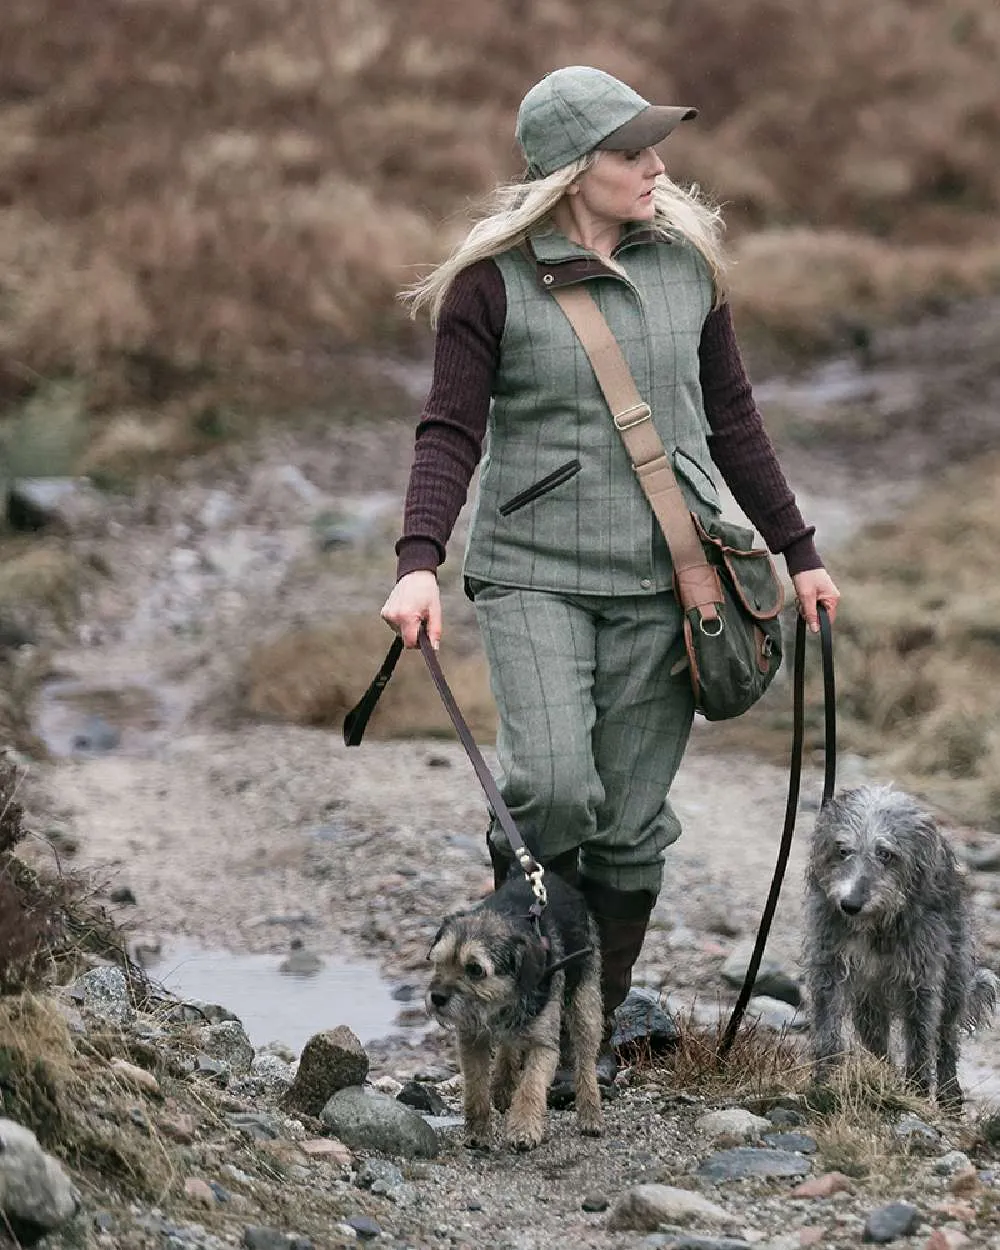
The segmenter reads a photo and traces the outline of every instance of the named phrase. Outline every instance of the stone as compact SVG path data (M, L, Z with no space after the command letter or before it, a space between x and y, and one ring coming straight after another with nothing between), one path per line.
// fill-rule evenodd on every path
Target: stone
M607 1210L610 1204L609 1200L604 1194L594 1193L584 1197L581 1204L582 1210L586 1212L595 1213Z
M397 1166L387 1160L379 1159L367 1159L359 1167L357 1172L356 1183L362 1189L372 1189L378 1183L394 1186L402 1185L404 1181L403 1174Z
M839 1192L851 1192L851 1183L848 1177L839 1172L829 1172L806 1180L792 1190L790 1196L794 1198L828 1198Z
M699 1117L695 1122L695 1128L712 1139L725 1135L742 1140L755 1140L772 1127L769 1121L742 1108L725 1108L711 1111Z
M624 1049L631 1046L640 1045L653 1051L662 1051L676 1045L679 1035L675 1020L660 1006L659 997L655 992L632 989L614 1014L614 1027L610 1044L616 1049Z
M806 1117L797 1110L785 1107L776 1107L767 1112L766 1118L776 1127L797 1127L806 1123Z
M211 1187L207 1182L200 1178L188 1177L184 1183L184 1195L194 1202L206 1208L211 1209L216 1205L216 1197Z
M807 1175L812 1169L811 1161L803 1155L797 1153L767 1148L747 1147L736 1147L710 1155L698 1168L696 1174L702 1178L714 1181L733 1180L751 1176L762 1177L793 1177Z
M0 1207L9 1229L19 1241L29 1244L73 1219L80 1207L79 1197L68 1175L58 1161L42 1150L34 1133L27 1128L9 1119L0 1119Z
M361 1239L373 1239L379 1237L381 1229L376 1220L366 1215L348 1217L346 1222L357 1234Z
M103 966L88 970L72 983L69 992L71 997L88 1013L110 1023L122 1025L133 1022L136 1015L131 999L128 983L123 972L118 967Z
M754 983L754 988L757 994L780 1000L794 1007L800 1007L803 1003L802 990L797 980L783 969L777 961L764 957L761 961ZM734 988L741 989L745 981L753 950L753 940L741 944L733 949L723 965L721 972L723 979Z
M396 1100L358 1087L351 1087L337 1091L321 1110L319 1119L351 1149L373 1150L392 1156L407 1158L436 1156L439 1148L437 1133L419 1114Z
M949 1229L935 1229L925 1243L923 1250L962 1250L972 1244L969 1238L959 1230Z
M940 1135L938 1131L913 1114L903 1113L893 1128L893 1135L913 1153L928 1154L938 1149L940 1145Z
M179 1113L161 1118L158 1122L158 1129L162 1135L180 1144L189 1144L194 1140L196 1129L196 1123L194 1117L186 1113Z
M775 1149L799 1152L803 1154L814 1154L817 1149L817 1141L811 1136L804 1133L783 1131L765 1133L762 1140L769 1146Z
M966 1197L978 1192L981 1186L978 1173L974 1166L970 1164L955 1173L948 1182L948 1188L951 1193L960 1197Z
M320 1158L327 1158L340 1165L346 1167L352 1166L353 1157L348 1148L341 1142L333 1138L317 1138L305 1140L299 1143L301 1150L311 1157Z
M449 1115L449 1106L433 1087L414 1080L406 1083L396 1096L398 1101L418 1111L437 1116Z
M239 1020L228 1020L217 1023L206 1025L197 1030L195 1035L199 1045L209 1058L225 1063L232 1073L239 1075L249 1073L255 1054L254 1048Z
M921 1216L917 1207L907 1202L894 1202L878 1208L871 1212L866 1219L861 1239L868 1243L885 1244L915 1233L921 1221Z
M161 1094L159 1083L154 1074L119 1057L115 1057L111 1061L110 1066L113 1072L126 1084L132 1088L153 1095Z
M344 1025L312 1035L304 1047L293 1083L282 1099L284 1109L317 1117L337 1091L362 1085L368 1073L369 1061L360 1041L350 1028Z
M970 1167L971 1163L967 1155L960 1150L952 1150L939 1157L933 1164L933 1171L936 1175L945 1176L953 1176Z
M313 1250L313 1243L307 1238L268 1227L250 1226L244 1230L242 1244L245 1250Z
M803 1031L808 1028L808 1021L804 1013L797 1007L779 998L761 994L751 997L747 1004L746 1015L748 1020L755 1020L762 1026L776 1032Z
M663 1224L687 1225L692 1223L724 1228L737 1224L737 1218L723 1208L700 1195L691 1191L661 1184L641 1184L631 1188L621 1195L613 1205L607 1220L608 1229L614 1231L656 1232Z

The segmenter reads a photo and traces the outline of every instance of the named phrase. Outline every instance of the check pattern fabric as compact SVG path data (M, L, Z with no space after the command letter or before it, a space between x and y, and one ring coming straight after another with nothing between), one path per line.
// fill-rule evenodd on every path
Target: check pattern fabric
M664 849L679 837L681 828L667 796L688 740L695 710L682 639L682 615L673 593L631 597L569 596L493 584L473 583L477 616L490 669L498 715L497 755L502 775L501 793L528 848L542 861L579 846L584 875L621 890L660 890ZM494 822L489 838L500 848L506 848L505 836Z

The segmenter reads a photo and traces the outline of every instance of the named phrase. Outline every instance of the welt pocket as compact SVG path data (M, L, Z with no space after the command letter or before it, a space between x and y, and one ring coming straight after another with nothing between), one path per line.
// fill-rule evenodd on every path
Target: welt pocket
M568 462L501 504L498 509L500 516L506 516L518 510L571 479L581 470L581 462L577 459Z

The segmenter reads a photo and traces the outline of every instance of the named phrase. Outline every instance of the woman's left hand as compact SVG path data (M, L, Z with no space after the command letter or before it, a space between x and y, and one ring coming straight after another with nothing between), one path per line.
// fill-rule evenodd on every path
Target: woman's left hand
M830 623L834 623L840 592L824 567L801 572L792 576L792 580L801 614L811 632L818 632L819 626L817 603L822 603L827 611Z

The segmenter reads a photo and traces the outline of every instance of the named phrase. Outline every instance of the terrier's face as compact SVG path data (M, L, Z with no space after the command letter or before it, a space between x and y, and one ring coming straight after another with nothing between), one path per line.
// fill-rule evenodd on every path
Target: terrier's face
M469 1034L488 1032L496 1018L520 1001L526 987L536 985L545 965L545 954L538 940L514 928L508 918L494 912L473 911L448 917L441 926L428 955L433 969L426 996L427 1011L442 1025Z

